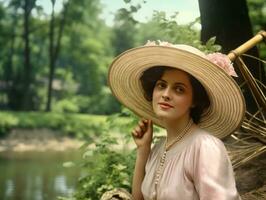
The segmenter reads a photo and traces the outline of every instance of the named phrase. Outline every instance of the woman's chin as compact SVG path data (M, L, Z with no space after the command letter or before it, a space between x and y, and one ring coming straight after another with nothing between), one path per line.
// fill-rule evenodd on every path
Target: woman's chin
M171 121L176 119L177 118L173 116L169 113L163 112L157 112L156 114L159 119L163 121Z

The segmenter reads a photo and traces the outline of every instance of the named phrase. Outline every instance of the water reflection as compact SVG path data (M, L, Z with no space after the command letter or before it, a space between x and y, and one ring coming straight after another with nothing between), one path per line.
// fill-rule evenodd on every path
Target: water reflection
M59 196L67 196L73 193L80 173L78 168L66 168L62 167L62 163L68 161L77 160L80 155L80 152L30 152L22 153L0 152L0 200L52 200Z

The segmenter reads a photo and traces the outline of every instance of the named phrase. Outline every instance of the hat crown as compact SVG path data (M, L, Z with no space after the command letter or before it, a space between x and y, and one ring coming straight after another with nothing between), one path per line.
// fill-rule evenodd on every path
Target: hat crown
M152 41L148 40L146 44L143 46L161 46L172 47L180 50L189 52L195 54L204 58L207 59L207 57L203 52L196 48L189 45L181 44L175 44L165 41L160 41L159 39L157 44L156 41Z

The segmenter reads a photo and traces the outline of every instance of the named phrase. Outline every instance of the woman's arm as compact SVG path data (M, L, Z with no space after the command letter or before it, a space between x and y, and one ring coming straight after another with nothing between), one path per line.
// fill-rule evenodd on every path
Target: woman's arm
M145 166L150 153L151 148L152 136L153 132L152 121L148 120L140 120L138 125L132 132L133 137L135 142L137 146L137 153L134 172L133 178L132 189L132 195L135 200L140 200L144 199L141 190L142 181L143 181L145 174Z
M193 177L195 187L198 192L200 199L209 200L239 200L240 198L236 188L233 170L230 160L228 156L225 148L223 144L219 139L212 137L203 137L201 141L199 141L198 146L195 150L196 150L193 168L194 173L194 179Z
M150 152L150 148L142 147L144 148L138 148L137 151L137 155L135 165L133 180L132 187L132 195L135 200L140 200L144 199L141 190L141 185L145 175L145 168L146 162L148 158Z

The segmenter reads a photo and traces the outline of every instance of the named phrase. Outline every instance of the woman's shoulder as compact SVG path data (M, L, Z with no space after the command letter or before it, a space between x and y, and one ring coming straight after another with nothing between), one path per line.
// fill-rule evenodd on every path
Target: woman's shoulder
M203 163L207 163L210 161L219 163L221 162L225 163L229 160L228 156L227 151L223 142L218 138L214 136L210 133L208 131L201 129L197 129L194 133L190 143L187 147L186 151L187 155L186 160L187 158L187 163L190 164L192 160L195 165L199 162Z
M223 142L220 139L213 135L209 132L203 129L199 128L197 128L194 132L191 137L190 144L191 142L190 146L196 148L220 148L225 149Z

